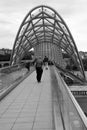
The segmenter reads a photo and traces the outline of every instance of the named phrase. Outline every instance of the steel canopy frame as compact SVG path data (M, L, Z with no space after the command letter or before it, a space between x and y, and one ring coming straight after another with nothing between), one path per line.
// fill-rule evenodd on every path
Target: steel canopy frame
M73 60L78 67L84 79L85 77L83 65L78 52L75 42L66 24L60 15L52 8L48 6L42 5L41 5L34 8L30 11L29 12L25 17L22 23L21 24L16 37L15 40L12 53L10 63L11 61L11 65L13 65L19 62L23 58L26 53L28 54L29 50L33 47L38 45L36 44L41 44L43 41L44 43L46 42L54 44L58 46L67 53L69 54L69 55Z

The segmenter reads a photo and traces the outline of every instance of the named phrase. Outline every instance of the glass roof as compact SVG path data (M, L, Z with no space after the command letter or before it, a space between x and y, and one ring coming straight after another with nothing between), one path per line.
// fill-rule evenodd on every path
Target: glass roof
M61 51L62 50L68 54L79 67L82 74L84 75L84 71L81 59L80 59L76 45L74 40L70 32L70 31L65 22L59 14L52 8L48 6L41 5L34 8L30 11L29 12L25 17L22 23L21 24L19 29L14 43L13 50L11 58L11 64L15 64L21 60L25 54L25 52L28 53L31 48L36 46L36 45L41 43L44 42L54 44L52 45L56 44L56 45L61 47Z

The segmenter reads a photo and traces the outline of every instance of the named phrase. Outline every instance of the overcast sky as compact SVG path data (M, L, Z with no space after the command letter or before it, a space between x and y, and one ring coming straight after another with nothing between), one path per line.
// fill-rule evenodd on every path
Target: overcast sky
M38 5L42 5L42 4L50 6L54 8L61 16L64 20L68 26L74 39L76 44L79 51L87 51L87 0L0 0L0 48L8 48L12 49L13 47L14 42L17 32L22 21L27 13L34 7Z

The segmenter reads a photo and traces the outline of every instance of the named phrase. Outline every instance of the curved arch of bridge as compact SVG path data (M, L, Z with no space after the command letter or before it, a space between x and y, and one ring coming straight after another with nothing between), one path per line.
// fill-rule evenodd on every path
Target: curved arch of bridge
M41 55L42 57L43 58L46 54L49 58L49 59L53 61L63 67L64 67L62 52L66 52L72 59L74 62L78 67L83 77L85 77L83 66L82 62L79 55L75 42L71 34L69 29L64 21L58 13L52 8L48 6L42 5L41 5L32 9L25 17L22 23L21 24L16 37L13 48L11 59L11 65L13 65L19 62L24 56L25 54L29 55L28 54L31 48L34 48L35 54L36 56Z

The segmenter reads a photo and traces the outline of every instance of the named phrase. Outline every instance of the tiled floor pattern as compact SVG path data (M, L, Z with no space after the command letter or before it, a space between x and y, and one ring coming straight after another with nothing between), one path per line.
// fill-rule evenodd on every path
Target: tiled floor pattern
M44 70L42 78L42 82L41 83L37 83L36 78L36 73L34 72L20 84L5 98L0 102L0 130L54 130L53 126L52 111L52 104L51 83L50 79L51 81L49 74L50 76L50 70Z

